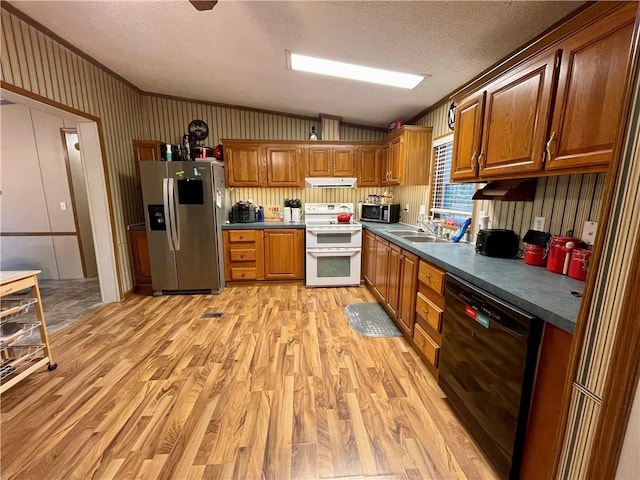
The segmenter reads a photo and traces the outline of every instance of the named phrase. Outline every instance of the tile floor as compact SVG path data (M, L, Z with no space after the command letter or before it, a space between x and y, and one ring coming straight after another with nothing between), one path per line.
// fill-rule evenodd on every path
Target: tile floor
M39 280L42 302L49 335L66 327L102 305L98 278L90 279L50 280ZM36 316L33 308L27 315ZM29 291L22 294L26 296L31 295Z

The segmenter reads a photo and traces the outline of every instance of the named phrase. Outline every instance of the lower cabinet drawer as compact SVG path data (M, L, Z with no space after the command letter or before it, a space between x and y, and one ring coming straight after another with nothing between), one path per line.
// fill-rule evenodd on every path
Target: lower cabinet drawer
M444 289L446 272L435 266L421 260L419 266L418 280L426 285L440 295L444 295L445 291Z
M416 312L435 330L441 334L442 329L442 325L443 311L418 291L416 301Z
M414 329L414 333L413 337L415 342L418 346L422 352L433 366L437 368L438 366L439 354L440 346L435 343L425 331L417 324L415 324Z
M244 268L236 267L238 268L231 267L231 280L253 280L257 279L257 273L255 267L251 268Z
M256 259L256 249L255 248L251 249L229 249L230 256L231 262L253 261L257 260Z
M256 230L229 230L229 242L254 242L256 238ZM262 231L259 232L262 233Z

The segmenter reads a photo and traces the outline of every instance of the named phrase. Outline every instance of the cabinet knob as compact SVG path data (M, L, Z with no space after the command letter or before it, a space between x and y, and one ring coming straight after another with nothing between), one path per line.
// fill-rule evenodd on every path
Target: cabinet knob
M474 173L476 172L476 151L474 151L472 155L470 160L471 168Z
M479 156L478 159L478 163L481 169L486 167L486 161L485 156L483 151L481 151ZM483 161L484 159L484 163Z
M240 256L240 258L244 258L245 256L245 255L243 252Z
M431 279L430 274L426 273L425 276L425 278L430 279L430 277Z
M555 155L556 137L556 133L557 132L553 131L546 145L546 147L547 161L551 161Z

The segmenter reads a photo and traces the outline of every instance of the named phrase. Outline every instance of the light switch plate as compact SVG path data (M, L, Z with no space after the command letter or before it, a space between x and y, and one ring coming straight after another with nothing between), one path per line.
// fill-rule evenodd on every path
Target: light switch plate
M545 217L535 217L533 226L533 230L540 231L545 231L544 229Z
M597 229L597 222L585 221L581 237L581 240L589 245L593 245L594 243L596 233Z
M60 210L62 211L66 211L67 209L67 207L66 202L62 201L60 203Z

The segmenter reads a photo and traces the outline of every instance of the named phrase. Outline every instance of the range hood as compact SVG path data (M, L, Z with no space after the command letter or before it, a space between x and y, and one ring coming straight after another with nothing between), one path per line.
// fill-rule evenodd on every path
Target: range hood
M305 186L308 188L357 188L357 178L353 177L307 177L305 180Z
M474 200L486 200L515 201L534 201L537 179L531 179L501 180L490 182L486 185L475 192L472 198Z

